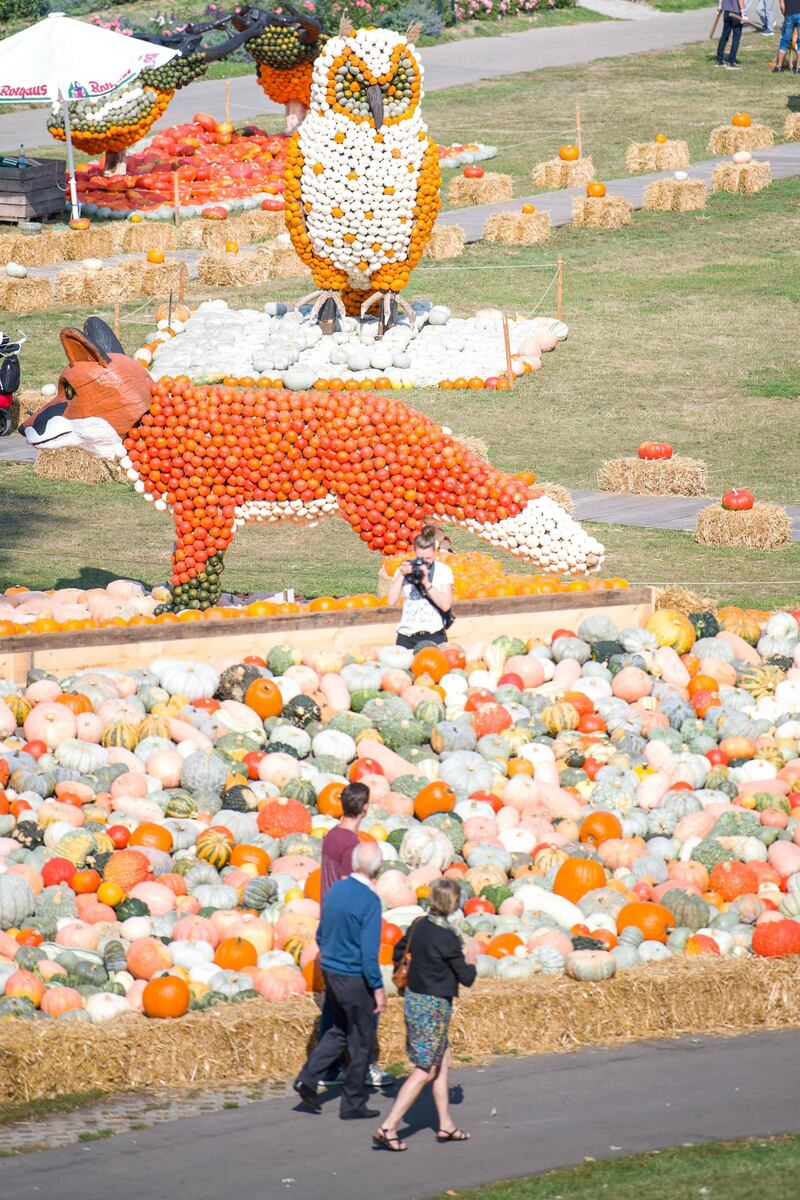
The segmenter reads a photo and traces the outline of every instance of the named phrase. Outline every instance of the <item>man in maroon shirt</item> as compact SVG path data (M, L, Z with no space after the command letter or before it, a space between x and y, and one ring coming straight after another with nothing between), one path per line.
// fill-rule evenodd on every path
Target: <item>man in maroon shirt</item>
M369 790L365 784L353 781L344 788L341 794L342 816L338 824L330 829L323 839L321 867L321 903L324 904L325 896L331 886L352 873L352 854L360 842L357 831L369 803ZM372 1088L379 1088L394 1078L383 1073L375 1061L370 1064L368 1080ZM320 1039L332 1023L332 1019L326 993L320 1020ZM339 1083L344 1074L340 1070L322 1083Z
M331 828L324 837L322 848L321 873L321 898L323 903L326 894L333 883L350 875L352 870L352 855L359 842L357 830L369 803L369 790L365 784L357 782L346 785L341 794L342 814L339 824Z

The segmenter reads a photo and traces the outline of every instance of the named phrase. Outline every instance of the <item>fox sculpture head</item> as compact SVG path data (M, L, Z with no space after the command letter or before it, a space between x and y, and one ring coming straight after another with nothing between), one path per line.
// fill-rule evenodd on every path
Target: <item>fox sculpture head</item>
M86 320L83 330L63 329L60 336L68 361L59 378L57 395L20 425L20 431L32 446L43 449L79 448L98 458L122 458L125 453L123 438L149 408L151 401L151 378L140 363L126 355L122 346L110 328L96 316Z

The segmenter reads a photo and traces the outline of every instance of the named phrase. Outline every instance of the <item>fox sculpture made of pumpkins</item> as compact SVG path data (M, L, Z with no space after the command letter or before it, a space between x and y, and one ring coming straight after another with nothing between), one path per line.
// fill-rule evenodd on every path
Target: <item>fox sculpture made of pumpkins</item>
M463 446L428 418L390 397L355 391L307 392L194 384L186 377L154 381L142 364L127 356L110 328L92 316L81 331L67 328L60 333L69 364L59 377L57 395L21 425L21 433L37 449L77 447L99 457L119 460L136 490L160 509L172 511L176 534L171 576L173 608L208 608L218 600L223 557L238 527L250 521L316 523L321 517L342 516L370 548L390 555L407 551L426 520L460 525L491 544L527 560L546 572L580 575L598 568L605 552L560 506L514 476L501 472Z

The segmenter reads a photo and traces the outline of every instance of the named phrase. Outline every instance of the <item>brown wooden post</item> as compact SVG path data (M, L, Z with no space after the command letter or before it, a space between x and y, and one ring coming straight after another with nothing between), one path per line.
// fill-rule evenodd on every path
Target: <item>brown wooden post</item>
M504 343L506 362L506 367L509 389L513 388L513 372L511 356L508 317L503 313L503 327Z
M579 156L583 156L583 139L581 113L580 106L576 104L576 143L579 152Z
M557 318L563 321L563 307L564 289L563 285L564 277L564 263L563 256L559 255L557 261Z
M179 224L180 212L179 175L177 169L173 175L173 190L174 212L174 222L176 226Z

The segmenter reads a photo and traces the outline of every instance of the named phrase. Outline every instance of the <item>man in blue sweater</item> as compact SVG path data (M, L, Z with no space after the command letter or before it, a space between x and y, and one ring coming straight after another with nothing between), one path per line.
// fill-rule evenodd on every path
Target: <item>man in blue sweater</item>
M327 893L317 934L322 969L330 1002L333 1023L315 1047L294 1083L294 1090L315 1113L322 1111L316 1090L320 1080L346 1048L349 1062L342 1086L340 1117L345 1120L375 1118L380 1111L367 1108L368 1086L367 1077L377 1017L385 1008L386 1002L379 962L382 910L373 882L384 860L379 846L373 842L359 844L354 852L351 875L333 884Z

